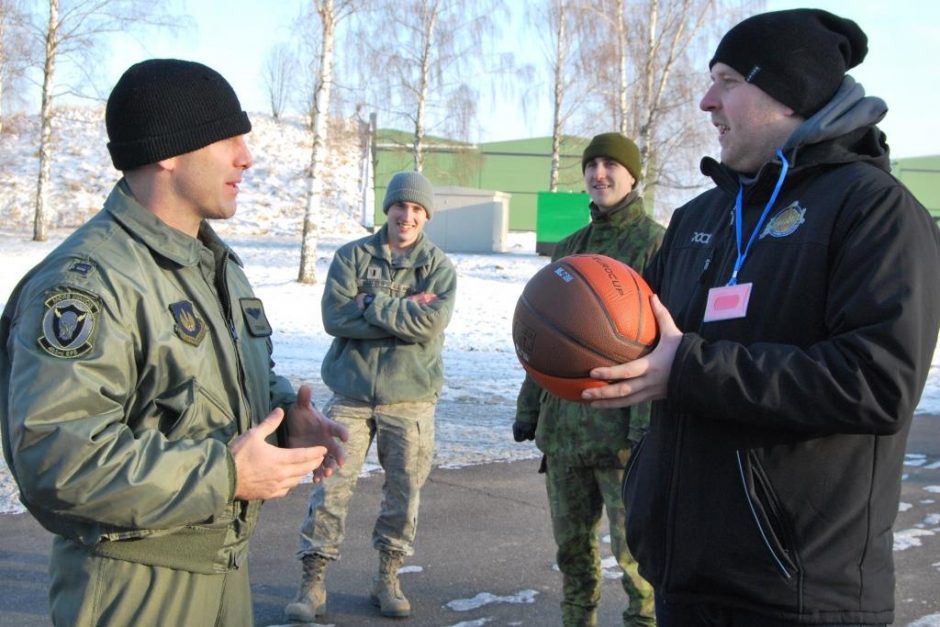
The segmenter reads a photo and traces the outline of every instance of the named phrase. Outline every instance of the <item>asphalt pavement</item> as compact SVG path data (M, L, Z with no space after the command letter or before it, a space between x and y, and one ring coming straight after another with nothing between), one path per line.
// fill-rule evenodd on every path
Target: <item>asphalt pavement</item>
M525 625L560 625L559 601L560 575L555 568L554 549L542 476L537 474L537 459L519 462L488 464L460 469L434 469L423 493L415 556L408 560L400 581L415 610L411 619L383 619L369 601L368 588L377 565L377 555L370 545L371 528L380 503L382 475L362 478L351 503L342 558L327 570L328 610L319 625L359 625L406 624L418 626ZM940 417L916 417L908 447L909 455L902 487L902 505L895 528L906 548L896 550L897 589L895 626L940 627ZM255 621L258 626L283 625L283 606L290 601L300 576L300 564L294 558L298 528L305 511L307 486L303 486L286 498L266 504L258 531L252 541L250 562ZM47 626L47 563L51 537L27 514L0 517L0 626ZM618 625L624 598L618 579L605 579L600 612L600 625Z

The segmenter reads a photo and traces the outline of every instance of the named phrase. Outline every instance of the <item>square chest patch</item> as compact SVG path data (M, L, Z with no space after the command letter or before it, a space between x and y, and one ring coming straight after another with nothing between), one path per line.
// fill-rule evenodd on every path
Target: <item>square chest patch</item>
M185 342L193 346L198 346L203 339L207 331L206 323L197 313L193 304L189 301L181 301L168 305L175 322L174 329L177 335Z
M259 298L241 298L240 303L245 323L251 335L258 337L269 337L272 333L272 329L266 317L262 302Z

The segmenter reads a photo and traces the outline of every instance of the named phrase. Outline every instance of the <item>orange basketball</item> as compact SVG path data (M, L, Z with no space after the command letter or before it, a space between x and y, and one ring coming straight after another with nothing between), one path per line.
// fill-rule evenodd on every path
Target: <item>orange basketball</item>
M583 389L601 386L606 383L589 377L592 368L621 364L643 356L651 350L658 340L658 332L650 301L653 292L642 277L626 264L606 256L597 254L582 254L564 257L542 268L527 283L517 303L512 324L513 341L517 356L527 373L543 388L564 399L580 401Z

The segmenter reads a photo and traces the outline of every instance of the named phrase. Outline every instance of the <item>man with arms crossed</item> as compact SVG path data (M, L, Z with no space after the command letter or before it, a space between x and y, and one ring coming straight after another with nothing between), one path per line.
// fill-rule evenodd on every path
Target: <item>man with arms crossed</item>
M347 509L365 456L374 439L385 476L381 509L373 530L372 545L379 553L379 567L370 590L371 600L385 617L409 617L413 608L401 589L398 573L405 557L413 554L421 489L430 471L434 450L434 418L437 399L443 384L442 353L445 329L452 315L456 293L456 270L446 255L425 236L423 229L433 212L434 193L430 181L418 172L399 172L391 179L382 205L388 220L377 233L349 243L338 249L330 266L322 301L322 317L325 329L334 339L320 369L323 379L333 394L324 411L349 429L348 463L328 480L316 486L310 495L308 514L301 527L299 551L303 572L297 595L284 609L289 621L310 622L326 611L325 570L339 555L344 538Z

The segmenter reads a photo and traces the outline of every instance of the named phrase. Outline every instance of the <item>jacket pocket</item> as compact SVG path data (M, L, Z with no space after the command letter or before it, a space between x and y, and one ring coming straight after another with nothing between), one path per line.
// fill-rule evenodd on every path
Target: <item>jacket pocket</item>
M746 451L736 450L738 468L745 498L758 532L776 569L789 580L799 569L796 559L796 553L793 541L792 527L788 516L782 507L770 481L753 450Z
M629 503L628 488L628 482L636 465L636 461L641 453L644 444L647 438L646 438L645 434L632 448L629 459L626 464L621 489L621 497L625 504Z
M202 386L195 379L191 378L152 401L153 405L159 416L159 428L168 440L213 438L227 443L236 432L236 422L228 407Z

